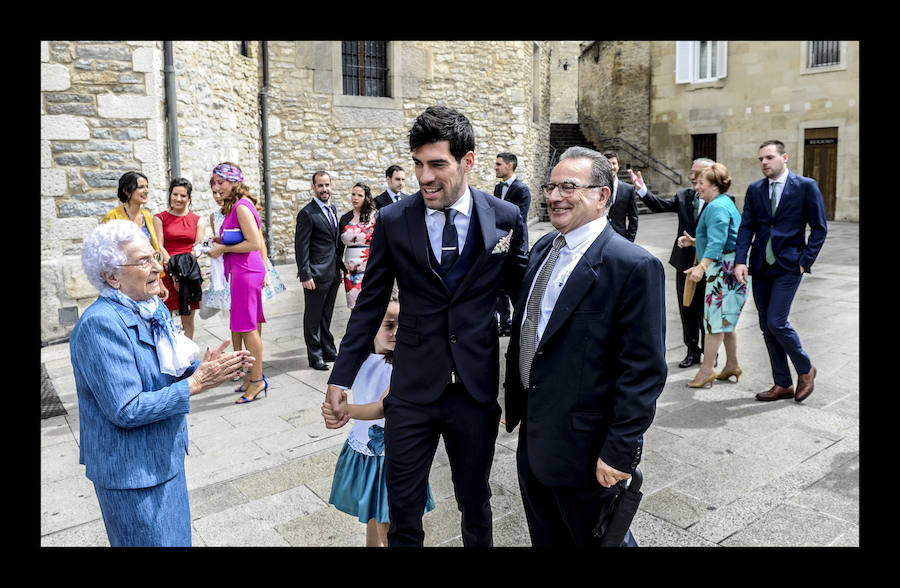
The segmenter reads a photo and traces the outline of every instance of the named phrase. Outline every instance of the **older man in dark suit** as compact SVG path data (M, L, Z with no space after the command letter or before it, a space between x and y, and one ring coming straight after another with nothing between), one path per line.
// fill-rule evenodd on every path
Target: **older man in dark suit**
M615 231L630 241L634 242L638 228L638 211L636 202L634 186L618 179L619 161L617 153L613 151L608 151L603 153L613 167L613 182L607 216L609 223Z
M533 546L593 547L599 544L592 531L641 460L643 435L653 420L656 402L666 380L665 344L664 271L659 259L612 231L605 214L613 177L610 163L600 153L578 146L564 152L543 189L554 230L534 244L515 310L506 367L506 421L509 432L521 422L517 454L519 482ZM629 531L623 544L637 546Z
M652 212L676 212L678 221L678 226L669 263L675 268L676 302L678 306L682 325L683 340L687 350L685 358L678 364L682 369L700 363L704 341L704 333L701 324L703 313L703 288L696 290L690 306L684 306L682 302L686 277L683 270L695 266L695 247L678 247L678 238L684 235L695 236L697 223L705 203L693 188L696 172L703 168L713 164L713 160L706 158L698 158L692 164L689 174L692 187L682 188L670 199L659 198L647 189L641 173L629 170L636 193Z
M330 201L331 189L330 175L324 171L317 171L312 178L313 199L298 212L295 231L295 259L298 270L298 276L304 289L304 315L303 320L304 336L310 368L327 371L326 361L334 361L338 352L330 328L336 296L345 270L343 262L338 254L339 239L336 212Z
M802 402L813 392L816 369L803 349L798 335L788 321L791 305L803 275L809 273L826 238L827 226L824 200L815 180L794 174L787 167L788 156L782 141L770 140L759 146L758 157L765 177L751 184L747 189L741 223L737 237L735 260L735 275L740 282L746 284L748 275L752 275L752 291L772 369L774 384L770 389L756 395L757 400L770 401L793 397L796 402ZM798 385L795 393L787 358L790 358L798 375Z
M492 525L489 478L501 411L498 402L499 346L494 313L498 287L516 296L525 266L524 227L517 207L468 186L467 177L475 163L473 126L463 114L445 106L431 106L415 120L408 138L420 191L380 210L373 234L365 278L329 381L327 400L339 418L342 389L352 384L380 325L396 278L400 305L390 392L384 399L385 467L390 517L389 546L423 546L422 518L426 503L428 477L439 439L443 439L450 465L457 503L461 516L463 546L492 546Z

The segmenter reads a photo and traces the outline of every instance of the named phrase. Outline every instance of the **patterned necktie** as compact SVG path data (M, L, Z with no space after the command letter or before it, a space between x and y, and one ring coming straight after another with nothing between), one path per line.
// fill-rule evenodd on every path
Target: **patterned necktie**
M767 263L771 265L775 264L775 258L771 242L771 233L765 249L765 258ZM774 217L777 206L776 195L776 182L772 182L771 187L770 206L771 204L771 216Z
M454 223L458 211L451 208L449 209L444 209L445 217L445 223L442 234L441 266L445 274L449 271L452 266L459 256L458 245L458 236L456 227Z
M556 237L547 259L537 277L526 307L526 314L521 333L519 363L520 375L524 388L529 387L531 365L536 351L537 339L537 329L540 316L542 299L561 248L566 244L565 237L561 234Z

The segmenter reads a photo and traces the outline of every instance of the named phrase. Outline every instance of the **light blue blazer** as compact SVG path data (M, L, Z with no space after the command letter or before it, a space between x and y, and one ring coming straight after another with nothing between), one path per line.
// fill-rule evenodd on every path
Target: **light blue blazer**
M81 316L70 337L70 353L75 379L80 414L80 463L86 466L86 477L99 486L115 489L128 489L152 487L167 481L184 470L184 458L188 450L188 435L185 415L190 410L188 377L200 362L194 362L179 379L161 372L151 332L132 310L110 299L100 296Z

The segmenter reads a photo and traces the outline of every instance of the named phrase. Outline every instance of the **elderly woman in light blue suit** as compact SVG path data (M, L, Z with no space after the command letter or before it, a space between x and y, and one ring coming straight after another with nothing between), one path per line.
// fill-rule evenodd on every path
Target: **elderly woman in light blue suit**
M148 239L134 223L114 219L97 227L85 240L81 260L87 277L101 295L82 315L71 334L70 348L78 398L80 421L80 463L86 465L86 476L93 482L111 546L191 546L190 514L184 465L188 439L185 414L191 409L189 397L240 375L254 360L247 351L225 353L226 341L215 350L207 350L202 361L197 361L198 347L177 330L159 295L158 277L163 268Z
M684 271L688 280L705 283L704 310L705 347L701 366L694 378L687 386L693 388L702 388L716 380L727 380L733 376L738 380L743 371L738 361L736 326L748 293L747 284L740 283L735 274L735 251L738 229L741 222L741 216L727 191L733 182L726 167L718 162L697 171L695 189L706 204L697 223L695 239L686 234L677 240L680 247L695 246L698 262L692 267ZM724 341L727 362L720 373L714 372L714 364L719 348Z

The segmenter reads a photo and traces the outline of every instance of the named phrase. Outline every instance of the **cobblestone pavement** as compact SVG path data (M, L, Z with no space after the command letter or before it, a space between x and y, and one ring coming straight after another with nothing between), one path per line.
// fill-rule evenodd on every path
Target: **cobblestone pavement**
M743 375L738 383L717 383L710 389L685 388L697 368L681 369L677 365L684 355L674 285L674 270L667 263L676 229L674 214L642 214L636 241L661 259L666 267L668 379L646 438L642 464L644 500L631 528L641 546L665 547L764 546L859 546L859 224L834 221L812 274L803 278L790 318L818 370L815 393L801 405L789 400L762 404L753 395L771 386L771 376L753 299L747 301L737 329ZM303 298L294 265L278 265L288 290L266 304L263 363L270 387L268 397L247 406L234 406L233 385L224 385L193 398L188 418L190 443L186 464L195 546L364 546L364 525L328 505L332 472L348 428L330 431L321 423L320 408L328 374L307 367L302 331ZM93 486L78 463L79 422L76 394L67 343L41 348L41 362L68 414L42 419L40 427L41 546L108 546ZM491 478L495 546L530 546L515 471L517 434L499 432ZM459 521L446 454L440 446L429 479L438 507L423 517L427 546L461 546ZM203 348L229 338L227 316L197 321L196 340ZM348 311L340 294L332 328L337 338L344 334ZM530 228L530 243L553 228L540 222Z

